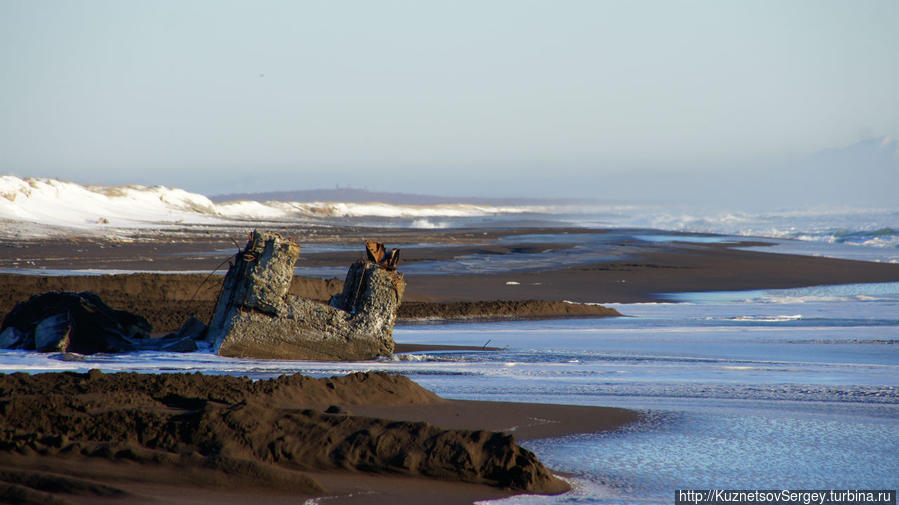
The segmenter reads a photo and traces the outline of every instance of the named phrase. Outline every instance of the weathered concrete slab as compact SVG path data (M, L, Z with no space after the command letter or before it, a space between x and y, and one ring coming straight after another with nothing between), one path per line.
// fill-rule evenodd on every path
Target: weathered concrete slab
M336 296L326 305L302 298L287 295L295 263L299 254L299 245L273 232L254 231L245 249L236 255L235 262L228 271L207 337L221 356L309 360L360 360L392 355L394 347L392 332L397 308L403 296L405 283L402 275L372 261L360 260L350 266L341 295Z

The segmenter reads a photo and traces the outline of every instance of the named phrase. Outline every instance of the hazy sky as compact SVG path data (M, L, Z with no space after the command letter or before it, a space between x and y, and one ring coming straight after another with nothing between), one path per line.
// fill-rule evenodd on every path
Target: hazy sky
M707 177L750 176L764 167L875 137L899 135L899 1L798 1L446 1L78 1L0 0L0 172L106 184L163 184L208 193L346 186L440 194L556 196L601 194L604 181L644 177L697 183Z

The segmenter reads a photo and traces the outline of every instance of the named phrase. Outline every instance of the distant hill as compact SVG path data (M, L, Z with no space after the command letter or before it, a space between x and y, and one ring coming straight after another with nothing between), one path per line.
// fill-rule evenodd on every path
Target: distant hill
M899 141L890 137L877 137L863 140L844 147L826 149L787 164L771 175L768 184L781 186L785 192L784 200L798 203L810 202L851 205L896 207L899 200L896 193L899 186Z
M452 204L495 205L544 205L593 203L593 200L580 198L574 199L509 198L453 197L393 192L380 192L351 188L339 188L335 189L323 189L245 193L236 193L208 196L213 202L241 201L253 201L264 202L268 201L325 202L337 202L356 203L379 202L398 205L429 205Z

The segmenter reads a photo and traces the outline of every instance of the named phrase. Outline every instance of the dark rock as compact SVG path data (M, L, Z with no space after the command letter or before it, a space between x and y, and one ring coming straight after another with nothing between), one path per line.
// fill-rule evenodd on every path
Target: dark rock
M0 334L0 349L16 349L24 344L25 336L24 332L12 326L11 326L4 329Z
M207 325L192 315L180 328L176 335L182 338L197 340L201 340L205 338L207 330Z
M71 335L73 331L73 323L70 314L67 310L66 312L55 314L44 319L35 326L34 333L34 345L36 349L41 352L62 352L67 350L71 342Z
M60 352L85 354L127 352L140 350L194 351L198 348L193 338L176 336L172 338L154 339L149 337L153 327L141 316L109 307L95 293L50 292L30 297L28 301L17 304L4 319L0 330L0 348L34 350L42 352ZM191 325L192 331L197 331L196 325Z
M148 338L153 327L143 318L128 312L113 309L107 305L95 293L50 292L30 297L28 301L17 304L4 319L2 326L4 334L10 328L24 336L14 348L47 352L64 351L86 354L101 352L119 352L133 349L132 340Z

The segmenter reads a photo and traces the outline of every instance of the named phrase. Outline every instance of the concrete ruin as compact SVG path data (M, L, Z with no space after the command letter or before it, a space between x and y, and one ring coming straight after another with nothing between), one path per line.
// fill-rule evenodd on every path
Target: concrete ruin
M395 269L399 257L398 250L388 254L381 243L367 242L367 258L355 262L349 267L342 293L333 297L328 305L287 294L293 275L294 265L299 256L300 246L274 232L253 231L245 248L236 255L234 264L228 269L206 338L220 356L303 360L362 360L391 355L394 349L392 333L398 307L405 289L405 279Z

